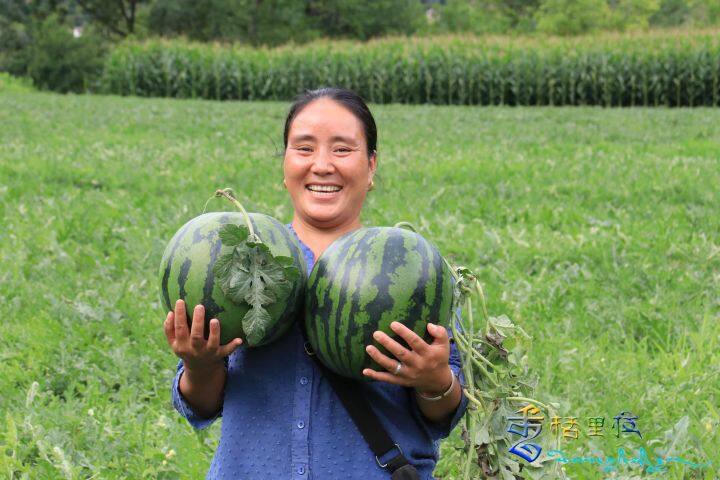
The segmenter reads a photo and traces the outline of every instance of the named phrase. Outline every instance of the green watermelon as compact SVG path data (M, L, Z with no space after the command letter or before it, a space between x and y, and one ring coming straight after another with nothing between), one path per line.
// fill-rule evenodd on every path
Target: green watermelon
M285 332L301 311L307 269L298 241L287 228L275 219L264 214L250 213L249 217L258 236L269 247L272 254L291 257L301 273L286 296L266 307L273 322L269 327L263 340L253 345L248 345L242 327L242 319L251 306L245 303L233 303L224 294L215 278L213 267L218 258L231 248L220 243L219 230L223 224L247 225L241 212L211 212L195 217L178 230L167 246L162 258L159 271L161 286L161 302L168 311L173 309L177 299L185 299L190 324L191 313L196 305L202 303L205 308L205 336L209 331L209 320L217 317L221 326L221 344L225 344L237 337L242 338L245 346L253 347L270 343Z
M334 241L317 261L311 273L305 299L305 329L309 340L319 359L331 370L346 377L368 380L362 373L363 368L385 371L366 353L365 346L371 343L391 358L396 358L371 337L374 331L381 330L407 348L407 343L389 328L392 321L403 323L430 344L433 338L427 331L427 322L450 326L453 298L452 274L437 249L420 235L405 229L393 227L373 227L355 230Z

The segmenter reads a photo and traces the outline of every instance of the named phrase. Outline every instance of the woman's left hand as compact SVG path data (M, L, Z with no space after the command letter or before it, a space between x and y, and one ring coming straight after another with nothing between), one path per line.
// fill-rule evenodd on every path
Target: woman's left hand
M438 395L444 393L452 383L452 372L449 367L450 344L447 331L444 327L429 323L426 328L435 340L430 344L406 326L399 322L392 322L390 326L395 333L406 341L410 349L404 347L382 331L375 331L373 335L374 339L388 350L396 358L391 358L383 354L373 345L366 346L366 352L381 366L388 371L381 372L367 368L363 370L363 374L370 378L404 386L416 388L419 392L429 395ZM397 375L395 373L399 361L403 364Z

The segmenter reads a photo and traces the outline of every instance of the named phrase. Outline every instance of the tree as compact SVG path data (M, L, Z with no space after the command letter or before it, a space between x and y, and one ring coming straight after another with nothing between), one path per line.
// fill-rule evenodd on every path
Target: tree
M152 6L149 16L149 28L152 33L165 36L184 35L191 39L201 41L240 41L258 45L275 45L291 41L302 42L318 36L305 12L306 6L303 2L291 0L157 0Z
M131 35L135 32L135 28L137 12L139 5L143 3L147 3L147 0L75 0L84 13L89 16L91 20L97 23L112 33L124 37Z
M425 20L424 15L424 8L421 2L417 0L376 0L371 2L359 0L307 0L305 12L313 19L313 26L328 37L353 38L363 40L379 36L393 34L409 34L415 32Z
M491 33L503 33L511 28L511 20L497 4L470 0L448 0L445 5L439 7L439 18L434 29L443 32L465 32L478 34Z
M643 28L647 28L649 24L649 20L654 13L658 11L660 7L659 0L610 0L610 7L612 11L612 17L609 22L610 27L617 30L621 30Z
M35 86L62 92L82 92L89 88L93 80L99 75L103 61L104 45L89 29L81 38L73 38L72 31L69 25L65 23L55 14L51 14L41 22L36 22L32 28L33 43L29 48L29 60L27 68L27 73L32 79Z
M574 35L586 33L602 28L606 25L611 13L606 0L544 0L535 15L538 30L544 33L563 35Z

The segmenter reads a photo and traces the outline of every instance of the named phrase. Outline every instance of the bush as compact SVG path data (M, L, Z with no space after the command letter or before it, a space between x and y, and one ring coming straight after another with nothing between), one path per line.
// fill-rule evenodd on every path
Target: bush
M0 73L0 93L26 93L34 91L29 81L25 78L13 76L7 73Z
M9 73L19 76L26 74L29 60L28 50L31 43L31 36L26 27L22 23L10 21L0 17L0 71Z
M36 87L61 92L83 92L91 89L92 83L101 74L105 50L101 37L91 31L86 31L80 38L74 38L70 27L64 24L53 14L34 27L32 33L33 41L28 52L28 59L27 72Z

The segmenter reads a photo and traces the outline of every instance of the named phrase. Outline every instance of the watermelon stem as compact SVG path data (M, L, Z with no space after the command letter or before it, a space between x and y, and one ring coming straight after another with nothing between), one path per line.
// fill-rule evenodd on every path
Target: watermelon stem
M243 206L236 198L233 193L232 189L228 188L216 190L214 197L223 197L227 199L240 210L244 218L246 225L248 229L249 233L248 239L255 243L262 243L259 238L256 234L249 216L247 212Z
M481 361L487 365L491 368L495 368L495 366L480 353L469 345L469 341L459 336L457 337L470 354L471 359L481 371L495 387L501 387L495 380L487 369L479 362Z
M481 284L477 278L474 275L472 279L476 290L479 296L484 319L486 323L486 335L490 333L490 328L491 324L488 313L486 305L486 301L484 293Z
M474 397L474 395L470 394L469 390L466 388L462 388L463 392L468 398L468 399L478 407L484 411L486 408L484 404L482 403L481 399Z
M531 403L535 404L535 405L540 407L547 411L550 411L551 409L549 406L543 403L531 398L519 396L512 396L508 397L505 397L506 400L513 401L519 401Z
M396 223L393 228L405 228L412 231L413 232L417 233L417 229L410 223L405 221L403 221Z
M470 477L470 469L475 452L474 446L476 434L475 431L475 417L472 415L467 415L467 428L470 441L463 474L464 478L469 479ZM466 310L468 314L468 326L470 339L474 336L473 318L472 311L472 306L470 297L466 296L465 300L466 306ZM475 392L475 384L472 367L471 369L469 364L466 370L466 378L473 395ZM486 375L486 378L490 378L489 373L485 369L481 367ZM470 344L468 351L472 352L472 347ZM470 355L471 360L472 362L474 356Z

